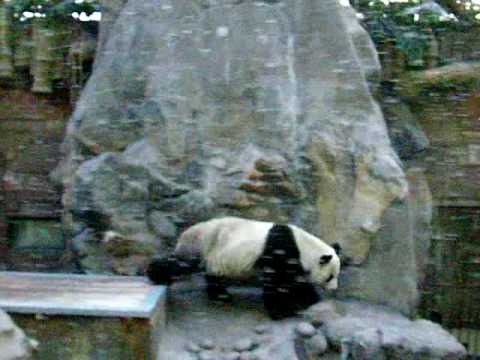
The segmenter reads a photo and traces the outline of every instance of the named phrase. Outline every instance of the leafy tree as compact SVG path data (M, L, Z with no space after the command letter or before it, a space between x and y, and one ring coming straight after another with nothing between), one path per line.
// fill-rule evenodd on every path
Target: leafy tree
M475 17L475 11L465 11L457 12L462 9L458 7L452 8L451 3L457 4L456 0L452 1L446 0L438 3L431 0L422 2L418 0L406 0L401 2L389 0L357 0L354 4L356 8L364 17L364 23L373 39L377 44L390 40L407 56L410 64L420 63L427 51L431 37L439 32L451 30L458 32L478 21Z

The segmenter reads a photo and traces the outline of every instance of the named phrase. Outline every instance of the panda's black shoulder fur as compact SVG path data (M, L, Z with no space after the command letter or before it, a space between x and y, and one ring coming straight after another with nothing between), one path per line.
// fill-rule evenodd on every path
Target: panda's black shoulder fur
M305 281L300 281L306 273L301 264L300 257L300 252L292 229L288 225L276 224L270 228L267 236L263 253L258 262L263 274L263 290L264 302L266 309L273 319L280 319L284 317L294 315L297 311L306 308L320 300L312 284Z
M258 265L262 268L268 268L272 270L272 279L266 279L270 281L280 282L284 284L293 283L296 277L304 275L304 271L300 262L300 252L298 247L292 230L288 225L278 224L274 224L269 231L267 235L263 252L258 261Z
M271 256L278 257L282 258L283 257L290 259L300 259L300 254L292 229L288 225L280 224L274 224L270 229L267 235L265 246L263 253L263 257L267 256L267 257Z

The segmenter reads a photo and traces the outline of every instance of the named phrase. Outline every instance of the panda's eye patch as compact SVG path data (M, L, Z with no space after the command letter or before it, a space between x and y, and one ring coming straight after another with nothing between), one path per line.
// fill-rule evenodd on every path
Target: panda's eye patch
M333 257L332 255L324 255L322 256L321 256L319 264L322 265L329 263Z

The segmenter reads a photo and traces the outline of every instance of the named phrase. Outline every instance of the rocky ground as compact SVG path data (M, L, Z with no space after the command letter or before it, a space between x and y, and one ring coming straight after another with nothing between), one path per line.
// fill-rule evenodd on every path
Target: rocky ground
M170 290L169 295L167 329L161 345L161 352L159 360L234 359L297 359L294 348L295 326L300 322L301 318L272 322L268 317L263 309L260 290L252 288L235 288L231 291L235 298L231 304L214 303L209 301L206 296L201 279L196 279L175 284Z
M354 300L339 300L325 299L311 307L298 316L278 321L269 320L263 306L260 288L242 287L231 287L232 303L216 303L208 300L204 289L205 285L203 278L198 276L176 283L169 288L167 310L167 325L160 342L159 360L337 360L341 359L360 360L402 360L411 359L434 360L458 360L467 359L466 350L455 338L439 325L424 319L412 320L389 308ZM26 337L21 329L17 328L6 314L0 311L0 360L27 360L38 343Z
M419 358L427 360L456 359L463 359L467 356L464 347L451 335L438 325L426 320L413 321L390 309L357 301L342 301L326 300L312 307L301 316L280 321L271 321L264 311L260 289L250 288L233 288L231 292L234 296L233 303L227 304L209 302L205 294L203 281L199 276L176 284L169 289L168 315L167 328L161 344L162 351L158 360L297 360L322 359L326 360L343 359L365 360L380 359L403 360L409 358Z

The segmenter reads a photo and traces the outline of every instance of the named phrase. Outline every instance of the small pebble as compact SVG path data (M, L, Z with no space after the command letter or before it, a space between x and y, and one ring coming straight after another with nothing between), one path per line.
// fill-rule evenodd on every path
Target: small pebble
M317 356L325 353L327 349L328 345L327 341L324 335L322 334L317 334L310 338L305 340L305 346L307 353L314 355L312 356Z
M301 322L296 326L295 330L300 336L307 337L312 337L314 334L315 336L316 331L315 327L311 324L306 322Z
M245 352L241 354L240 353L239 360L259 360L259 358L256 354L249 352Z
M203 339L199 344L199 345L202 349L209 350L213 349L215 347L214 342L210 339Z
M192 342L186 344L185 349L190 352L195 353L199 353L201 350L201 348L196 344Z
M234 344L233 349L238 352L243 352L251 350L254 346L254 342L251 339L247 338L243 338Z
M269 327L266 325L259 325L254 328L255 333L260 334L264 334L268 332L269 332Z
M219 359L219 355L214 352L210 351L203 351L198 355L198 359L201 360L217 360Z
M223 360L239 360L240 358L240 354L236 352L230 352L225 354L220 358Z

